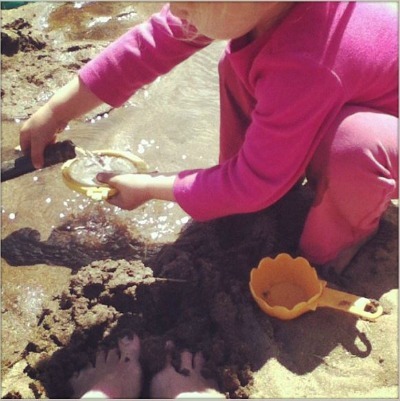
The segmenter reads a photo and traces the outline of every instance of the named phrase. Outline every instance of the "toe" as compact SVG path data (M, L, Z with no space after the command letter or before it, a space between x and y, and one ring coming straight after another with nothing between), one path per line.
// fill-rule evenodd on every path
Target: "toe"
M134 335L133 339L130 339L126 336L121 339L119 339L118 344L119 349L121 354L121 360L124 361L135 360L136 362L139 358L140 354L140 340L138 336Z
M194 357L193 362L194 368L198 370L198 369L202 369L204 365L205 361L203 356L201 352L197 352Z
M95 367L98 367L104 365L106 361L107 353L105 350L99 350L96 355Z
M107 364L114 364L118 362L119 360L119 353L117 349L116 348L112 348L114 349L109 350L107 354L106 361Z
M186 369L193 369L193 356L190 352L185 350L181 354L181 368Z

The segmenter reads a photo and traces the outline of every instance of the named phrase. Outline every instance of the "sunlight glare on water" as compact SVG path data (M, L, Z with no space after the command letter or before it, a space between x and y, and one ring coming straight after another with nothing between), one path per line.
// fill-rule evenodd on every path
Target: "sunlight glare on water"
M36 285L31 287L25 284L16 284L14 283L9 285L7 289L2 288L1 293L3 299L8 301L1 305L3 309L20 315L24 320L23 324L29 327L37 324L37 314L40 312L45 295L44 290L42 287ZM8 294L5 298L4 294L6 291Z

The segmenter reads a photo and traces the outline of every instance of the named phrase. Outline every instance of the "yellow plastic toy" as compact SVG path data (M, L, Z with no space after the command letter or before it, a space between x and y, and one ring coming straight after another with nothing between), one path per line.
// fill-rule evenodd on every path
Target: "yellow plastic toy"
M315 311L317 307L328 307L344 311L369 320L376 319L383 314L383 309L378 302L351 294L326 287L327 282L318 278L316 270L312 267L306 259L301 257L294 258L283 252L274 259L267 257L262 259L257 268L252 268L250 279L250 289L254 298L262 310L271 316L286 320L293 319L309 311Z
M132 173L144 173L149 170L149 166L139 157L129 152L110 150L98 150L90 152L77 148L76 149L81 155L64 163L61 169L63 179L66 185L71 189L98 201L104 200L114 196L117 192L116 188L112 188L106 184L100 183L95 178L99 172Z

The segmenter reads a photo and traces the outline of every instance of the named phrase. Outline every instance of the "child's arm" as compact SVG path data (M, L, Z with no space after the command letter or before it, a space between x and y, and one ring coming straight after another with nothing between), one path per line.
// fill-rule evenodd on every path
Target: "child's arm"
M175 201L173 190L173 186L176 176L174 173L168 174L160 174L156 173L150 174L132 174L118 175L111 173L98 173L97 180L101 182L106 183L118 190L117 194L108 200L109 203L127 210L131 210L136 208L149 200L154 199L169 201Z
M79 78L76 77L62 88L43 106L28 119L23 125L20 132L20 143L22 151L26 154L30 152L33 164L37 168L41 168L44 162L43 155L44 148L50 143L55 141L57 133L65 128L69 121L86 113L102 104L101 100L91 92Z
M192 26L171 14L168 3L160 12L154 15L147 21L134 27L112 43L97 56L86 64L79 72L80 78L90 90L106 103L114 107L120 107L139 89L152 82L158 77L167 73L180 63L201 49L210 44L212 40L200 35L196 35Z
M104 102L114 107L119 107L142 86L151 82L160 75L165 74L176 65L210 43L211 39L199 36L189 40L193 33L188 25L172 15L167 4L160 13L156 14L148 21L135 27L111 44L96 57L84 66L79 72L79 77L73 80L54 95L52 99L40 109L23 125L20 135L20 145L25 154L31 152L33 164L37 168L43 167L43 151L47 144L54 142L58 131L62 130L70 120L86 113Z

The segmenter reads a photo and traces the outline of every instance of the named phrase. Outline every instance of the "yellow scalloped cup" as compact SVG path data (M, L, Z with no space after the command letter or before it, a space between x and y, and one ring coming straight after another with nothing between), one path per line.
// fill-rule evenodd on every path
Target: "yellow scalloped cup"
M289 254L283 253L278 255L275 259L268 257L262 259L257 268L251 269L250 282L250 290L255 300L262 310L271 316L286 320L292 319L297 317L308 311L313 311L317 308L319 299L327 283L319 279L316 271L309 263L306 259L301 257L292 258Z

